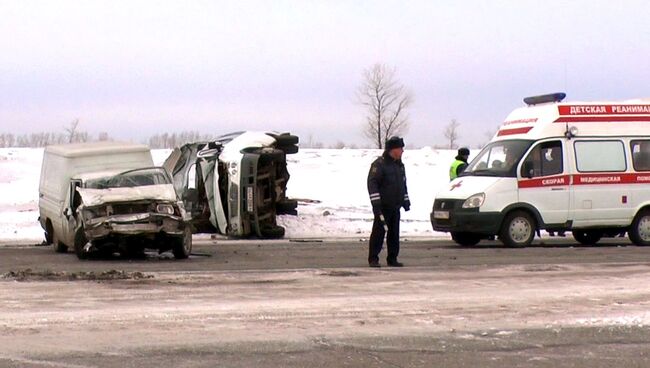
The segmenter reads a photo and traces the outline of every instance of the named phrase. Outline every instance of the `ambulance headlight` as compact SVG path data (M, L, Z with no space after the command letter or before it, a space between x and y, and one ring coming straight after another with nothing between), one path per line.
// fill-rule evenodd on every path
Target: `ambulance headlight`
M485 194L483 193L479 193L469 197L462 205L462 208L479 208L483 203L485 198Z

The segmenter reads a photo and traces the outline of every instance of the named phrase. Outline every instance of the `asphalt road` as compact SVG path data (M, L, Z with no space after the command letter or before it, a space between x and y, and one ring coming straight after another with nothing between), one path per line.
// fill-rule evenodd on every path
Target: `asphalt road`
M500 318L498 309L493 315L467 306L458 306L458 314L476 319L495 318L495 329L479 322L463 325L471 326L462 331L449 327L452 323L436 321L434 324L445 328L409 329L397 323L393 332L390 318L399 319L392 309L374 320L375 329L359 333L345 323L315 335L308 332L314 322L283 316L287 335L293 337L282 339L282 324L260 325L259 318L272 318L264 315L255 317L228 314L229 321L236 317L253 330L239 332L243 336L261 333L258 329L268 328L274 338L229 339L219 337L201 339L194 331L204 331L205 326L180 327L178 330L154 330L157 325L146 327L158 333L186 336L186 343L153 334L150 341L142 337L133 339L138 343L127 349L109 336L125 337L138 334L124 326L123 336L98 323L86 329L78 327L71 340L95 339L87 350L69 347L67 341L51 341L66 347L59 350L43 343L54 336L67 340L65 324L59 323L49 332L48 328L22 325L17 322L19 316L0 319L0 367L650 367L650 330L643 324L598 324L593 326L562 326L561 323L550 328L527 321L501 326L508 318ZM5 283L5 299L10 301L0 305L0 314L11 315L29 292L29 284L36 289L60 287L63 292L83 292L87 281L60 280L60 274L95 273L119 270L128 275L134 272L156 275L156 281L119 286L120 280L106 281L119 290L147 293L148 289L160 287L157 283L174 283L184 277L193 277L192 288L210 288L210 282L250 277L261 277L249 282L245 294L256 300L275 292L268 289L275 277L320 271L333 276L358 276L356 278L370 281L354 281L355 277L336 277L340 291L323 288L323 293L333 297L323 301L324 305L346 300L346 291L364 286L364 282L373 289L372 278L391 286L397 276L417 294L417 286L432 287L427 278L444 280L452 289L458 279L471 279L475 273L479 295L472 294L471 303L479 303L484 293L486 299L497 290L489 286L494 278L502 281L505 288L508 275L514 269L541 275L536 282L554 281L545 276L559 270L568 283L576 279L576 286L592 277L602 277L603 288L609 280L617 280L611 285L613 291L625 283L625 274L630 270L642 279L650 265L650 248L632 246L626 238L608 239L601 246L582 247L570 239L546 238L543 245L538 241L531 248L511 249L500 246L498 242L487 242L477 247L462 248L447 240L423 241L403 241L400 259L407 266L401 271L384 267L378 271L367 268L367 245L365 241L195 241L194 254L188 260L176 261L171 255L148 253L145 259L118 258L79 261L73 253L57 254L48 246L0 246L0 283ZM630 296L630 289L616 297L625 298L625 303L642 310L649 301L647 289ZM552 312L562 315L561 309L567 305L557 298L540 306L539 315ZM169 291L164 300L173 302L184 297L182 287ZM39 313L54 313L65 305L31 307ZM29 270L35 276L18 282L13 275ZM439 315L454 316L454 308L440 306ZM581 306L581 313L599 305L587 302ZM111 303L105 294L91 303ZM524 298L502 304L515 308ZM307 287L311 279L295 281L293 278L281 282L305 282ZM278 292L294 293L298 289L278 289ZM329 312L321 314L325 320L335 315ZM389 293L392 298L403 294L394 290ZM210 318L201 319L201 324L212 324ZM237 331L230 325L224 327L224 331ZM425 314L422 305L412 307ZM304 338L296 338L304 327ZM562 295L576 294L575 288ZM524 277L520 285L530 286ZM121 314L119 304L113 313ZM15 294L10 285L17 285ZM243 298L232 296L239 303Z

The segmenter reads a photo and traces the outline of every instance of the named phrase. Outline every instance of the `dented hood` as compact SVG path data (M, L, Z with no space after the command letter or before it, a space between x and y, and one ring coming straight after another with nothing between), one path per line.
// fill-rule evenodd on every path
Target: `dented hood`
M128 187L101 189L77 188L81 196L83 204L88 207L100 205L107 203L124 202L146 200L156 200L174 202L176 201L176 193L172 184L155 185L132 187Z

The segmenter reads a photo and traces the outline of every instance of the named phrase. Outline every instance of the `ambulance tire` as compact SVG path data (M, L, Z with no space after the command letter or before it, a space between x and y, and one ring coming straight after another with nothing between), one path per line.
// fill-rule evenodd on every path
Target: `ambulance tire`
M630 227L628 232L630 240L635 244L639 246L650 246L650 210L644 209L637 214L634 219Z
M465 232L452 232L451 235L452 239L460 246L473 246L479 243L481 239L479 235L471 233Z
M527 212L518 210L509 213L505 218L503 222L499 236L500 240L508 247L526 247L530 245L534 239L536 228L536 223L532 216Z
M575 240L584 245L595 245L603 236L602 232L594 230L573 230L572 234Z

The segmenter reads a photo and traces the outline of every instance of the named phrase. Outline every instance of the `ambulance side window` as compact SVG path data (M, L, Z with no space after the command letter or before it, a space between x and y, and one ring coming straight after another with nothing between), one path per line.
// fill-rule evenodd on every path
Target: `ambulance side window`
M561 141L552 141L539 144L529 153L521 167L521 177L534 177L547 176L561 174L563 171L563 162L562 145Z
M635 171L650 171L650 140L632 140L630 144L632 155L633 166Z
M577 169L580 172L621 172L625 171L627 167L623 141L575 141L574 145Z

